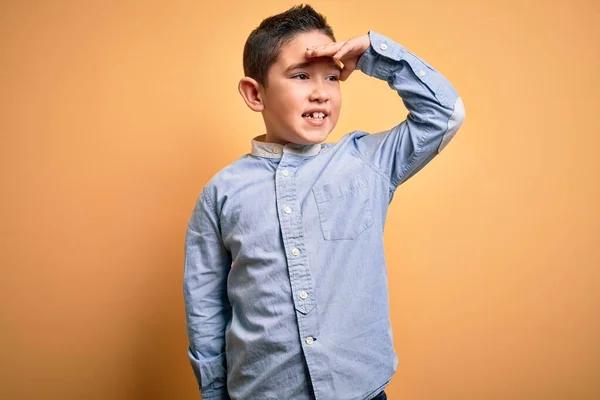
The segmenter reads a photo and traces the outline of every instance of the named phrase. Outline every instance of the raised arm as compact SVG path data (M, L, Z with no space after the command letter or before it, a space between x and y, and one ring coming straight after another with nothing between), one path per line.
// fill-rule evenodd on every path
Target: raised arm
M226 283L231 264L231 258L221 241L219 220L205 189L201 194L188 225L185 247L184 288L185 309L189 344L188 355L202 394L202 399L214 399L225 400L229 399L226 384L227 375L225 349L225 329L231 318L231 307L228 300Z
M455 134L463 122L465 113L462 101L453 87L439 72L397 43L371 30L368 35L359 36L343 42L339 42L320 48L307 50L309 56L331 56L344 62L343 78L346 79L355 68L366 74L388 82L389 86L397 91L409 113L405 120L391 129L381 133L369 135L365 133L355 136L355 142L359 155L389 179L391 193L398 186L420 170L443 149Z

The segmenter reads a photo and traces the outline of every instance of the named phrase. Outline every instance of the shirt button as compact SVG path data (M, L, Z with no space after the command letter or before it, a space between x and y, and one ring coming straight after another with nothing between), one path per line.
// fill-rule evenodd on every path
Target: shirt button
M292 211L292 209L288 206L287 205L284 209L284 211L286 214L290 214Z
M299 249L295 248L293 249L292 249L291 253L293 253L291 254L295 256L299 255L300 252Z
M308 345L312 345L314 342L314 338L310 336L306 338L305 341Z
M308 293L306 291L302 291L299 293L299 297L303 300L304 300L308 297Z
M386 43L382 43L380 44L380 48L382 51L386 51L388 49L388 45Z
M282 175L285 177L289 176L287 175L289 174L287 169L285 169L282 171Z
M422 70L420 70L418 74L419 74L420 77L424 77L425 76L425 72Z
M278 154L280 153L280 148L278 146L274 146L273 149L273 153Z

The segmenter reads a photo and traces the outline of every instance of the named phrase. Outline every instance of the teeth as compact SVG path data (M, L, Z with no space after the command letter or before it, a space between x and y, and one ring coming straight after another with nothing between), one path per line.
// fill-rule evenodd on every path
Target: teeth
M312 113L307 113L302 116L306 118L317 119L321 119L325 118L325 114L322 112L314 112L311 114Z

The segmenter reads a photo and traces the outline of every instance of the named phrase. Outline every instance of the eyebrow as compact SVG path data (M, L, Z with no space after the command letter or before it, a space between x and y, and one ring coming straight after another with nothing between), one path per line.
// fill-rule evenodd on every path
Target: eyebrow
M310 66L310 65L314 63L311 62L304 62L300 63L296 63L289 66L286 70L286 72L288 72L297 69L303 69ZM329 63L329 67L332 67L340 72L341 72L342 68L339 65L332 61L333 62Z

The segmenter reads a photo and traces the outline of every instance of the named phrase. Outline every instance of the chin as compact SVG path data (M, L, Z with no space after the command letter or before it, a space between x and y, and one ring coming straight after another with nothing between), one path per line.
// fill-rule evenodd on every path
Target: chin
M296 134L292 141L290 141L294 143L307 145L314 144L319 144L326 140L329 135L331 131L327 130L328 131L316 132L304 132Z
M323 135L314 135L310 136L305 136L293 138L295 139L289 142L297 144L302 145L306 145L319 144L323 142L327 137L328 135L323 136Z

